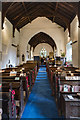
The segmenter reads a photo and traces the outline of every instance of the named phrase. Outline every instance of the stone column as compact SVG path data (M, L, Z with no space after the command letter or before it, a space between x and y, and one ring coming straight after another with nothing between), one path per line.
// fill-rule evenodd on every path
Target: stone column
M30 60L31 58L31 45L30 47Z
M27 61L29 58L29 44L27 44L27 49L26 53L27 51L26 56Z
M54 59L55 57L55 45L54 47Z
M73 63L74 67L79 67L80 69L80 28L78 19L77 16L73 25L73 30L72 28L73 32L72 30L73 36L72 34L73 38L72 36L72 42L78 41L72 45L72 55Z
M32 54L34 54L33 49L33 47L31 47L31 59L33 60L34 55Z
M78 37L78 20L77 15L72 22L71 25L71 33L72 47L72 63L74 67L79 67L78 64L78 55L79 57L78 52L78 43L79 45L78 40L79 40ZM74 42L77 41L76 43Z

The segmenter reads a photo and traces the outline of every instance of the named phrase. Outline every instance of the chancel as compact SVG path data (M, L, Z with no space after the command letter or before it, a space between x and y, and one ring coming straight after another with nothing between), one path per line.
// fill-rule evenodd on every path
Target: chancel
M0 104L0 119L20 119L20 120L29 118L58 119L76 119L80 119L80 2L21 2L0 2L0 102L3 104Z

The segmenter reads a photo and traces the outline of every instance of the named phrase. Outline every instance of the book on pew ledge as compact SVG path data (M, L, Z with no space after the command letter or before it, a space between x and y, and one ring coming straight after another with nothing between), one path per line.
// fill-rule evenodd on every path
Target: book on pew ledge
M76 93L78 94L76 95L80 97L80 93Z
M79 72L80 72L80 69L78 69L74 71Z
M74 99L72 95L67 95L68 98L72 100Z
M17 72L15 71L11 71L10 74L10 76L16 76Z
M5 72L5 70L1 70L0 68L0 73Z
M65 76L65 79L68 80L80 80L80 76Z
M64 84L64 92L68 92L68 85Z
M80 86L76 85L74 86L73 87L73 91L75 92L79 92L80 90Z
M52 65L49 65L49 67L52 67Z
M20 78L19 77L15 77L15 80L20 80Z
M80 86L77 85L73 86L65 84L64 85L60 85L60 92L63 92L61 91L66 92L79 92L80 90Z

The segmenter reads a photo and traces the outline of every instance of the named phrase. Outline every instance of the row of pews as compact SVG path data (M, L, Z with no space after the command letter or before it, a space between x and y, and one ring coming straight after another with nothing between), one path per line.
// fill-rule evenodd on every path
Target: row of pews
M2 103L2 105L0 105L0 110L1 118L3 119L7 118L5 119L13 118L17 119L20 118L23 111L24 107L25 104L28 99L30 93L34 84L36 77L38 69L38 66L36 61L29 61L25 63L20 65L13 68L6 68L1 70L0 73L0 103Z
M64 116L62 117L67 118L80 119L80 70L78 68L72 67L58 66L54 67L54 66L49 64L49 62L47 62L46 67L46 68L50 82L52 91L52 95L54 95L57 106L60 116Z

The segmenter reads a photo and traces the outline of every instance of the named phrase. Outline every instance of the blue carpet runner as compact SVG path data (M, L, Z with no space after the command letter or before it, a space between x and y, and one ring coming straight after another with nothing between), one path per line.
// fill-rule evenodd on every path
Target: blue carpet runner
M51 90L48 78L47 76L46 67L42 66L43 67L40 67L35 83L33 89L32 87L32 91L29 97L28 101L26 105L23 113L21 118L50 118L48 119L53 118L58 118L58 113L55 101L53 96L51 96Z

